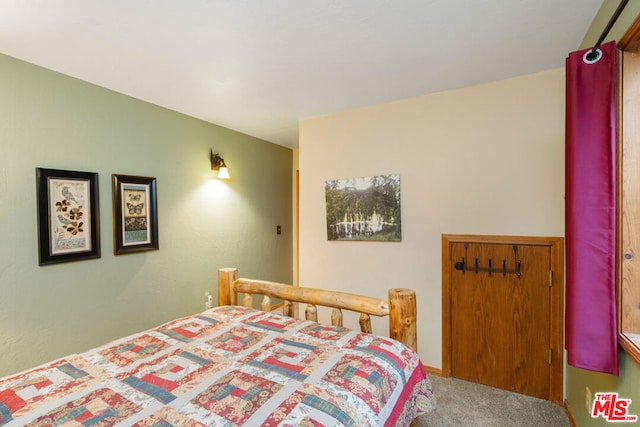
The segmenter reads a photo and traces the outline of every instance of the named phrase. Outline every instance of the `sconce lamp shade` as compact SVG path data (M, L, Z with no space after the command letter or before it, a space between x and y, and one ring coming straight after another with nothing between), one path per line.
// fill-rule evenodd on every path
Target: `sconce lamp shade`
M230 177L228 172L228 168L225 166L222 167L221 166L218 172L218 178L221 179L229 179Z
M228 179L230 178L226 164L223 158L217 153L215 153L211 149L210 155L211 169L218 171L217 177L220 179Z

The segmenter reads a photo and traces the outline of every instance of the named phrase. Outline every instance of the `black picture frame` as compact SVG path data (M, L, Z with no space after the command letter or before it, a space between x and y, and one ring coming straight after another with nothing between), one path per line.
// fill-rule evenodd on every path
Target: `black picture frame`
M119 255L150 251L159 249L158 234L157 195L157 187L156 178L127 175L112 174L112 183L113 214L114 236L114 254Z
M101 257L100 247L98 173L42 168L36 168L38 227L39 265L45 265L97 258Z

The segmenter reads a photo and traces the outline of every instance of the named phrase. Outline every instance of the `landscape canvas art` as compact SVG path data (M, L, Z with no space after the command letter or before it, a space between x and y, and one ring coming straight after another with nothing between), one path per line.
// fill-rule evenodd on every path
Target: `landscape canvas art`
M343 240L348 241L401 241L401 217L400 176L396 174L373 176L325 181L325 185L327 229L327 238L331 241Z

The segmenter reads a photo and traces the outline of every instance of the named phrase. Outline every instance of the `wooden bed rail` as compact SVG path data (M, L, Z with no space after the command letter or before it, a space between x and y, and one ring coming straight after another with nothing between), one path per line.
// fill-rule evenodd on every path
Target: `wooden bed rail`
M389 336L411 347L417 352L416 319L417 310L415 293L412 289L396 288L388 290L389 301L350 293L303 287L296 287L280 283L258 280L238 278L237 268L221 268L218 273L218 305L238 305L237 296L239 292L244 294L241 306L253 307L253 295L262 295L261 309L267 311L271 310L271 298L278 298L284 300L283 314L293 317L293 302L306 303L305 319L317 322L317 305L332 308L331 323L335 326L342 326L342 309L360 313L359 323L362 332L372 333L370 315L381 316L389 316Z

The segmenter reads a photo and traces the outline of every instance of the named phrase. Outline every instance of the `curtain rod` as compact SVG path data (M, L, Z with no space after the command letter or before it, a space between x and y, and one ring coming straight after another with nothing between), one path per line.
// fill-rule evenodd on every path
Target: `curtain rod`
M585 57L586 60L590 61L594 61L599 58L600 53L597 51L600 46L612 27L615 23L618 18L627 4L629 0L621 0L621 1L596 43L592 49Z

